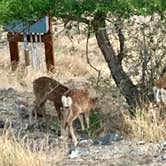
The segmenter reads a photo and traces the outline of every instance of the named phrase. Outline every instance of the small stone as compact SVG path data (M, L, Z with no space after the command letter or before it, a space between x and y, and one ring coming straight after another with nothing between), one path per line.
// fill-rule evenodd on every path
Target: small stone
M69 155L69 159L70 157L71 159L79 157L79 151L76 149L70 152L72 153Z
M6 123L2 120L0 120L0 128L4 128L5 124Z
M166 147L166 142L165 140L162 144L163 147Z
M103 137L100 137L94 140L93 144L96 145L96 144L103 145L108 145L112 144L112 142L118 141L122 140L122 137L117 134L109 134Z
M85 140L80 140L79 143L80 146L89 145L87 144L92 144L92 140L90 139L83 139Z
M166 160L166 153L165 153L161 155L161 159L164 160Z

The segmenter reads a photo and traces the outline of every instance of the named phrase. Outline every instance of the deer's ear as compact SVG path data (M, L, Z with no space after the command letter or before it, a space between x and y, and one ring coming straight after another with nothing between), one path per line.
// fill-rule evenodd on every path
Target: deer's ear
M69 108L71 106L73 102L71 97L67 97L68 103Z
M67 97L66 96L62 96L61 99L62 104L64 107L67 103Z

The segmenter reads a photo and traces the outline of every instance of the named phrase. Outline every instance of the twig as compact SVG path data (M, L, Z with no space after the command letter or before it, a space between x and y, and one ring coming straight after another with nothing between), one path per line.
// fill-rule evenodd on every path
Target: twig
M96 67L91 64L88 54L89 49L88 45L89 47L90 30L90 26L88 23L88 32L87 36L86 49L86 58L87 62L91 68L93 68L98 74L97 81L96 85L97 83L97 88L100 80L101 70L97 69Z

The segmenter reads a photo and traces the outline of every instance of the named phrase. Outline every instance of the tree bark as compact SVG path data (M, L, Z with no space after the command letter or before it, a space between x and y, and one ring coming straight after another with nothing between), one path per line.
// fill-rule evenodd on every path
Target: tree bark
M97 40L98 45L101 50L111 72L111 74L116 84L119 88L122 95L125 97L130 109L129 110L132 115L133 115L137 104L139 104L139 92L137 88L132 82L128 75L127 75L123 69L121 61L123 60L117 55L116 54L109 40L107 32L106 33L105 15L101 13L96 13L95 17L92 23L92 25L95 31L95 35Z

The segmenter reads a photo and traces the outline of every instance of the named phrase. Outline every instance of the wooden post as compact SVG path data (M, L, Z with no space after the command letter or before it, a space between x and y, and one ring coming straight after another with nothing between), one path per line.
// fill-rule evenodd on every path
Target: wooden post
M47 34L46 39L44 43L45 47L45 55L46 65L48 70L52 70L52 66L54 66L54 56L53 41L53 36L50 32L50 34Z
M9 40L10 55L12 69L13 71L16 70L17 67L19 62L19 55L18 42L14 42Z
M25 65L28 66L30 65L30 59L29 50L25 48L24 50L25 60Z
M54 50L53 37L52 22L52 18L49 18L49 28L48 32L43 34L41 37L41 41L44 42L45 50L45 58L47 69L47 70L52 71L54 64ZM17 33L13 34L14 33L9 32L7 36L8 36L9 45L10 51L10 55L12 67L12 70L16 70L17 67L19 62L19 55L18 42L24 42L23 35L21 33ZM28 50L24 50L25 54L25 61L27 67L30 63L29 54ZM27 42L31 42L30 39L30 35L27 35ZM32 34L33 42L35 42L35 36L33 35Z

